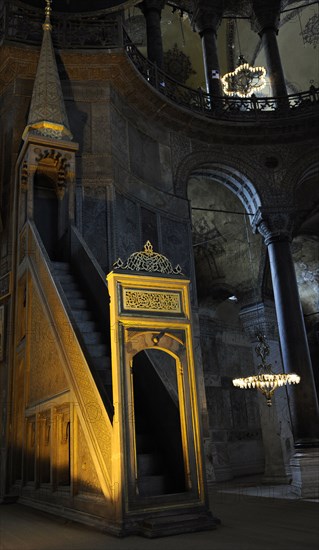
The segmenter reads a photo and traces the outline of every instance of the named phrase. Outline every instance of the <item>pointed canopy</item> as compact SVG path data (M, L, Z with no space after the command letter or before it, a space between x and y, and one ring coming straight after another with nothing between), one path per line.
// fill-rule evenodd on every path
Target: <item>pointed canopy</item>
M27 125L23 134L23 140L30 133L50 138L71 140L73 137L69 129L69 125L65 107L59 75L53 47L51 33L52 27L50 21L50 4L51 0L46 0L47 4L45 21L43 25L43 37L38 65L33 90L28 120Z

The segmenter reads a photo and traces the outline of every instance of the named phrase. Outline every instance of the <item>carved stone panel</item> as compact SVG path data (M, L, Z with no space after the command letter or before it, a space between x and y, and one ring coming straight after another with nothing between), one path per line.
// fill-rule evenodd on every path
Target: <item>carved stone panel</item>
M128 167L129 162L128 153L128 147L127 126L126 121L114 107L111 107L110 115L111 121L111 143L112 155L116 156L123 165Z
M30 348L29 362L30 366L29 383L29 393L28 400L29 404L35 402L39 401L54 395L69 388L64 371L63 364L59 354L57 339L50 321L45 312L43 303L39 294L34 285L32 283L31 288L31 297L30 301L31 315L30 324L28 328L28 335L30 339ZM68 330L67 326L64 330Z
M191 272L190 249L191 243L191 239L188 224L162 216L161 219L162 246L162 250L165 255L170 258L173 264L181 265L182 273L190 278Z
M131 172L137 177L147 182L152 183L154 182L154 177L160 178L161 171L159 150L159 146L157 142L134 126L129 125L129 137L130 159Z
M138 207L136 203L124 196L117 193L116 196L116 216L117 232L116 236L117 240L117 255L121 257L128 257L133 252L140 249L139 213Z
M83 431L79 422L76 436L77 440L77 463L78 467L77 484L77 493L91 493L103 496L98 477L93 463L88 445Z
M103 270L106 270L108 265L107 252L107 229L106 196L106 191L103 187L99 189L85 189L84 193L83 216L83 235L87 243Z

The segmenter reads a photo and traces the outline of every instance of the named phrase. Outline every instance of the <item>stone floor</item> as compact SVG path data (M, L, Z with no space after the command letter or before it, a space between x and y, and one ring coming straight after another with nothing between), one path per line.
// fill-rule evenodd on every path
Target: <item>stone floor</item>
M134 536L122 539L118 539L78 524L48 515L19 504L0 505L0 550L146 550L306 550L319 550L319 501L303 501L294 497L289 486L265 486L253 480L246 480L216 485L210 492L211 507L216 515L221 518L222 524L215 531L190 534L151 540Z

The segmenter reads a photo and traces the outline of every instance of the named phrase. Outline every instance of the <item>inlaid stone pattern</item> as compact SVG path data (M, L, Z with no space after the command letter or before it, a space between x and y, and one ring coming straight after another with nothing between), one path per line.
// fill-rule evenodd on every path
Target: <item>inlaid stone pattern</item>
M91 493L103 496L100 486L99 480L92 459L89 448L87 444L85 436L80 423L78 423L77 444L77 454L78 452L77 461L78 466L77 483L77 491L80 493Z
M62 391L68 389L68 384L64 372L62 363L57 348L56 339L49 320L46 315L39 294L33 284L32 286L31 315L30 336L30 361L29 404L45 399Z

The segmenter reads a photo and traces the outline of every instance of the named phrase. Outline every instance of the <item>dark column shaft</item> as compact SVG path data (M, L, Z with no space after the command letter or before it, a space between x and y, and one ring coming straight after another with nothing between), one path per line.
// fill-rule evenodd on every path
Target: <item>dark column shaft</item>
M221 96L221 86L219 77L217 78L213 78L213 71L217 71L219 76L220 71L219 66L219 61L218 59L216 34L215 29L212 28L208 29L204 29L200 34L202 41L202 45L203 53L206 84L207 90L211 95L219 97Z
M282 67L280 55L278 45L276 31L274 28L265 28L261 34L262 42L265 50L267 65L267 71L271 82L272 92L275 97L279 97L286 96L287 92L284 75Z
M159 9L150 8L144 11L146 21L147 41L147 52L149 60L157 64L158 68L163 68L163 50L161 28L160 22L161 20L161 14Z
M288 387L289 401L295 445L300 446L314 446L319 445L319 411L311 362L302 312L290 245L289 241L270 242L268 249L274 295L284 368L286 373L295 372L301 376L299 385Z

